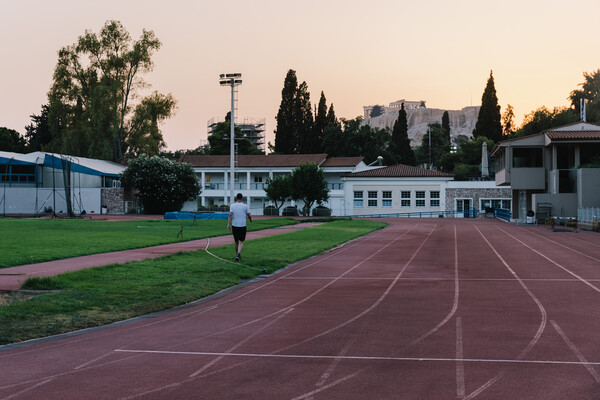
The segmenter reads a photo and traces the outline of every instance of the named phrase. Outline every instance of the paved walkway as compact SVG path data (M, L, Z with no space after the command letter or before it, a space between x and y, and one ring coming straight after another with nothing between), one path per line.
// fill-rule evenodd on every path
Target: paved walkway
M39 277L54 276L65 272L117 263L123 263L155 258L179 252L190 252L209 247L215 247L232 244L233 240L231 235L226 235L205 239L201 239L142 248L83 256L65 259L0 269L0 291L13 290L18 290L23 282L29 277ZM297 230L312 227L316 223L302 223L257 231L247 232L247 240L286 233Z

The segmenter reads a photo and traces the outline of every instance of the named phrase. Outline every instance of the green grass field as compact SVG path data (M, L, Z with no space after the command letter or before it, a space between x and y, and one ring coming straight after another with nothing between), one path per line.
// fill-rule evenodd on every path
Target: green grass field
M0 268L93 254L138 248L229 234L226 228L227 221L223 220L163 220L123 221L48 219L39 220L27 219L0 219L0 232L2 232L1 247ZM256 220L247 226L249 231L258 230L297 223L293 218L270 218L272 219ZM178 234L183 226L183 238L178 238Z
M258 275L263 268L271 272L297 261L302 260L377 229L384 227L385 223L362 220L344 220L327 223L303 230L249 241L244 246L243 263L254 268L247 268L235 263L225 262L213 257L204 251L176 254L156 259L82 270L48 278L34 278L25 282L24 288L31 289L59 291L28 298L11 298L0 307L0 344L6 344L105 324L174 307L209 295ZM233 245L210 249L216 256L233 260Z

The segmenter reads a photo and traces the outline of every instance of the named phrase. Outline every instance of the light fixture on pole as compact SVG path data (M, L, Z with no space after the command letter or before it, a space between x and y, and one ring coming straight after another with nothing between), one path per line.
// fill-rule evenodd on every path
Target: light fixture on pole
M230 206L234 201L234 181L235 177L234 173L235 167L234 151L235 115L234 117L236 85L237 86L242 84L241 73L229 73L227 74L220 74L220 78L219 81L221 86L231 86L231 101L230 130Z

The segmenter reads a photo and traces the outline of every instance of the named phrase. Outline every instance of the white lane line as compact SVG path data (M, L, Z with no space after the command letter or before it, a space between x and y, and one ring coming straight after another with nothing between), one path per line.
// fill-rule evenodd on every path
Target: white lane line
M313 395L322 391L326 390L352 378L357 375L360 371L359 371L352 374L348 375L333 382L328 385L324 386L321 387L310 392L294 398L291 400L297 400L306 399L308 400Z
M516 279L523 288L534 301L541 313L542 318L538 330L528 345L517 357L517 359L522 359L533 347L538 341L547 323L547 314L545 309L541 303L504 259L492 245L475 224L474 226L477 231L503 264ZM502 371L482 385L477 389L464 398L466 399L471 399L477 396L504 376L505 371Z
M27 392L36 388L52 381L56 378L52 377L32 386L20 391L6 397L4 397L0 400L7 400L12 399L21 395Z
M458 251L457 236L456 225L454 225L454 279L455 287L454 294L453 305L450 311L445 318L429 331L418 338L411 342L410 347L418 343L439 330L443 326L450 320L457 310L459 297L459 291L458 268Z
M598 384L600 384L600 376L597 372L583 355L572 342L562 330L557 323L553 320L551 320L551 323L555 329L559 334L568 346L585 367Z
M114 352L155 354L164 355L207 356L219 356L230 357L253 358L294 359L329 360L337 359L355 361L387 361L410 362L442 362L455 363L459 361L466 363L499 364L527 364L550 365L571 365L580 366L585 364L594 365L600 365L600 361L596 362L586 361L585 363L576 361L546 360L505 359L488 359L466 358L459 359L455 358L413 357L396 357L374 356L351 356L329 355L278 354L266 353L233 353L211 352L175 351L171 351L132 349L116 349Z
M587 280L576 274L560 264L556 262L540 252L536 250L519 239L509 233L498 227L496 228L498 229L514 239L523 245L542 257L571 275L591 288L600 294L600 289L592 284Z
M228 353L238 348L260 333L273 324L278 321L289 313L295 309L290 308L276 318L266 324L252 334L248 336L243 340L239 342L230 348L227 352ZM219 361L225 357L223 356L219 356L190 375L190 379L198 375L206 370Z
M314 385L318 387L322 387L326 382L337 367L341 360L342 359L338 358L333 361L329 366L326 371L322 374L319 381ZM345 356L357 338L356 337L347 342L347 343L341 351L340 350L339 356Z
M580 279L564 278L522 278L521 281L560 282L578 282ZM480 281L484 282L505 281L509 281L513 282L517 279L511 278L462 278L457 280L461 282ZM455 281L455 278L427 278L412 277L408 278L400 278L399 281ZM383 278L379 277L364 278L358 277L344 277L339 280L350 280L363 281L394 280L394 277ZM337 278L335 277L320 276L322 277L283 277L280 279L299 280L329 280ZM595 278L586 280L596 282L600 282L600 279Z
M456 371L457 393L457 399L465 399L465 384L464 363L463 359L464 359L463 347L462 332L462 324L461 317L457 317L456 320Z
M544 236L532 231L528 231L522 228L519 228L522 230L528 233L532 233L535 235L553 243L569 250L578 254L582 255L595 261L600 262L600 259L594 257L574 249L559 242L548 238ZM584 241L584 242L589 245L593 245L592 244L586 241Z

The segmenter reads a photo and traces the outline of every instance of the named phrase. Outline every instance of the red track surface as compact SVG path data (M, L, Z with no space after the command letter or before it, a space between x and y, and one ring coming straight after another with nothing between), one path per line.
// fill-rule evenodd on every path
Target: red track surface
M520 227L489 220L392 220L390 227L354 241L337 250L309 260L217 300L172 313L90 333L0 352L0 399L454 399L600 399L600 235L592 233L552 233L540 227Z

